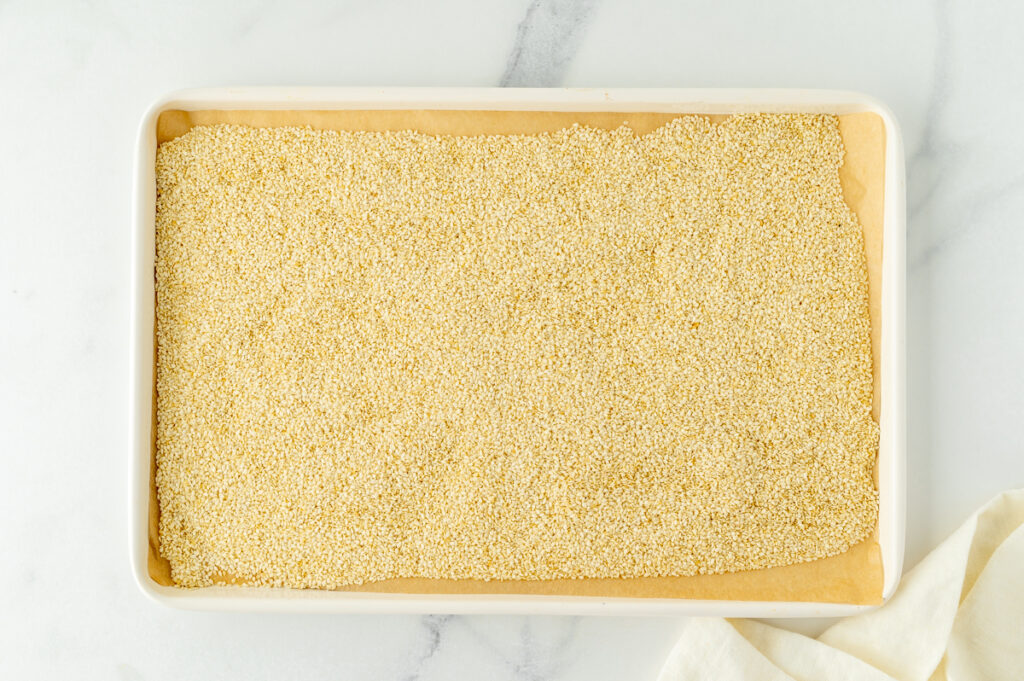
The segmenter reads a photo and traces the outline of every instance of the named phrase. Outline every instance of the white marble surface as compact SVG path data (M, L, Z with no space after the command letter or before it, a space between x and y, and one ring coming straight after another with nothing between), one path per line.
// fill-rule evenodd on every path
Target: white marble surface
M1024 52L1018 44L1024 4L866 0L853 15L843 3L777 2L705 3L528 0L417 2L353 0L293 3L184 1L162 5L102 0L68 3L0 0L0 668L0 678L171 679L187 678L508 679L652 679L676 636L680 620L643 619L287 616L183 613L146 602L132 582L127 561L127 376L130 153L135 126L149 100L181 87L239 84L422 85L761 86L850 88L887 100L902 122L909 156L909 473L908 559L912 563L997 490L1024 485L1024 342L1024 174L1020 161L1024 154Z

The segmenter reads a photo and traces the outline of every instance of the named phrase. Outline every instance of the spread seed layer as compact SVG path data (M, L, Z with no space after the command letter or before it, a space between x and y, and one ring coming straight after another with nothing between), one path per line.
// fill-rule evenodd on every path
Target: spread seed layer
M575 126L552 134L468 137L227 126L198 127L159 148L157 159L157 478L161 547L178 585L202 586L233 578L253 584L327 588L399 577L533 579L693 575L785 565L838 554L870 534L878 512L872 474L879 434L871 415L872 375L867 281L862 232L843 199L838 175L844 152L836 118L814 115L741 115L715 125L698 116L682 117L648 134Z

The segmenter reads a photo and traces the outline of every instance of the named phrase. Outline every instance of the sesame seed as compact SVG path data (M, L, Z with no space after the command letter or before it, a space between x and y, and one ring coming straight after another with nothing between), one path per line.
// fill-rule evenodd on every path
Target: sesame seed
M406 577L489 580L671 576L730 572L792 564L841 553L870 534L878 515L873 473L879 433L871 415L872 372L867 278L862 230L843 199L838 173L845 151L833 116L749 114L716 122L685 115L645 135L580 126L538 135L447 136L203 125L160 147L157 154L157 470L160 546L178 585L192 587L235 581L270 586L329 588Z

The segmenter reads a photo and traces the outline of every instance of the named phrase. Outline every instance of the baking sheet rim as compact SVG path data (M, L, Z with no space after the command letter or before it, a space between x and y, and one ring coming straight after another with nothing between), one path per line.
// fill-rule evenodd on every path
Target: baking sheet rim
M561 102L556 100L560 98L574 99L578 105L583 100L592 106L593 111L609 111L618 107L620 113L626 109L633 111L647 111L668 106L676 113L681 114L692 112L703 107L706 112L708 106L724 109L759 110L778 110L781 102L790 101L790 105L782 108L795 111L811 109L815 111L848 112L859 111L876 113L882 118L886 140L886 156L884 164L886 170L885 215L882 231L887 241L893 231L892 218L899 215L899 210L893 211L889 203L902 203L902 191L898 196L889 196L892 185L902 190L902 184L889 177L894 167L901 172L902 155L900 151L898 133L885 109L869 98L849 93L833 93L821 91L767 91L772 96L767 96L765 91L740 92L736 91L687 91L683 90L669 91L606 91L587 93L560 90L520 91L514 106L503 107L501 102L490 102L487 97L489 93L506 95L508 91L492 91L460 90L464 100L472 99L469 95L480 95L475 100L478 107L494 109L518 110L531 98L539 98L537 103L524 105L530 110L549 111L559 110ZM137 274L145 271L145 257L139 258L139 244L145 249L147 240L142 232L146 225L145 214L145 204L139 184L145 185L146 178L141 173L148 158L151 165L154 146L146 143L146 136L152 136L156 116L164 110L176 108L193 110L219 108L223 109L242 108L258 103L261 109L271 109L275 107L264 106L269 100L282 101L290 108L299 109L314 108L328 100L339 109L351 109L355 107L375 108L367 105L373 102L358 101L362 97L377 97L381 91L334 89L316 90L313 97L308 90L300 90L300 94L308 95L304 101L302 97L287 99L279 96L289 91L259 89L251 90L212 91L184 93L169 98L153 107L144 120L140 132L137 163L136 212L137 227L136 242ZM435 98L428 102L416 102L417 107L431 104L438 109L466 109L464 103L457 106L446 106L452 103L445 97L451 97L453 90L435 91L413 90L414 94L420 96L430 95ZM897 511L890 519L888 530L896 532L896 537L889 537L898 547L902 547L902 499L900 494L900 498L890 500ZM136 531L135 554L136 577L145 590L156 597L163 588L155 584L147 584L148 575L144 574L139 561L139 533ZM774 601L759 604L770 610L770 614L779 614L778 610L788 607L792 611L794 606L820 605L815 603L795 603L783 601ZM900 559L895 565L889 563L886 572L884 595L889 595L893 581L893 568L898 576ZM902 450L889 452L899 459L892 468L896 478L895 483L901 482L902 460ZM738 605L757 606L758 602L744 600L727 602L723 606L735 614ZM139 369L139 355L145 355L144 349L140 354L137 344L133 348L135 357L134 368ZM765 104L752 103L751 95L766 96ZM565 598L543 596L543 600L565 602ZM748 100L740 103L731 100L745 94ZM134 392L138 398L140 384L136 379ZM899 490L899 485L890 484L890 493ZM135 440L139 440L140 431L146 429L136 427ZM604 602L624 599L612 597L600 599ZM137 460L137 469L150 467ZM443 594L441 600L453 598L455 594ZM175 592L196 591L167 587ZM286 593L302 593L308 596L309 592L292 592L288 590L277 590ZM321 596L335 592L312 592ZM137 380L145 371L136 371ZM145 324L146 314L138 315ZM655 599L649 599L648 603L653 607ZM395 91L389 91L392 98L397 96ZM888 285L899 282L887 279ZM477 600L487 596L474 595ZM892 158L894 152L898 152L898 158ZM699 99L699 106L693 103L695 99ZM389 108L397 108L389 101ZM901 367L894 367L899 375ZM800 102L801 97L811 102ZM312 102L310 107L303 107L308 102ZM234 593L243 589L233 588ZM894 355L897 364L900 357ZM148 322L153 322L151 313ZM136 512L136 523L140 519ZM714 601L700 601L709 604ZM883 333L882 344L886 340ZM573 597L578 602L581 597ZM520 598L530 599L529 595ZM136 295L136 304L140 298ZM883 313L883 325L886 317ZM705 95L700 97L694 97L699 94ZM893 440L898 444L898 437ZM897 408L896 415L901 413Z

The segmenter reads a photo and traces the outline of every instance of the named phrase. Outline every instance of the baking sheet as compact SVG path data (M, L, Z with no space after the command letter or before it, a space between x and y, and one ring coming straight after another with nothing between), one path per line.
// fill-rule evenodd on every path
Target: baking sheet
M450 594L530 594L537 595L813 602L861 604L876 604L882 601L883 570L876 528L871 537L840 555L794 565L726 574L671 577L521 581L438 580L413 578L390 580L339 589L343 591ZM164 111L157 120L157 142L164 143L185 133L194 126L227 123L265 127L308 126L318 129L378 131L413 130L431 134L527 134L557 130L575 123L610 129L625 123L641 135L685 113L561 112L436 110L230 111ZM877 422L879 409L881 290L885 147L884 121L875 113L859 113L839 116L840 132L847 152L840 176L845 200L857 216L864 232L869 285L869 307L874 374L873 415ZM154 405L150 479L148 568L150 576L161 585L173 585L168 561L159 555L159 510L155 482L155 409ZM238 583L231 575L222 575L225 582ZM728 116L708 116L717 121Z

